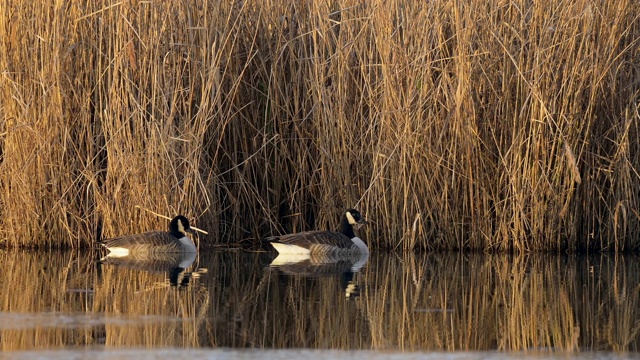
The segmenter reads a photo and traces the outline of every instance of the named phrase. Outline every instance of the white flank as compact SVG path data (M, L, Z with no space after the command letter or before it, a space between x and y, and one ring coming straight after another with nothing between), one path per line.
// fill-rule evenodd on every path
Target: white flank
M120 247L111 247L107 248L110 251L108 252L107 257L117 258L129 256L129 249Z
M308 255L310 254L310 250L299 246L293 245L274 242L271 242L271 245L281 254L291 254Z
M189 253L196 253L197 249L193 241L189 238L185 236L179 239L179 240L184 250L184 252Z
M361 253L366 254L370 253L369 252L369 250L367 246L358 236L355 237L351 239L356 246L357 246Z

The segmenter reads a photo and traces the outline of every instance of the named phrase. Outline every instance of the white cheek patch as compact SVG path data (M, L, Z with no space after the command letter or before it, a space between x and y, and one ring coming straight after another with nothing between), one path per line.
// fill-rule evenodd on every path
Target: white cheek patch
M357 222L354 218L352 214L350 212L346 212L346 216L348 220L349 224L353 225L357 224Z
M179 232L184 234L185 232L184 226L181 220L178 220L178 230Z

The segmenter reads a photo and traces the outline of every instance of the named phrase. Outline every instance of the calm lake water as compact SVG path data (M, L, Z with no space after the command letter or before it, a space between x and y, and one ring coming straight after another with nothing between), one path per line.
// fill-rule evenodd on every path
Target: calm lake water
M368 258L307 260L273 267L274 253L233 250L201 252L197 258L160 259L154 263L126 262L98 264L98 252L48 252L0 251L0 347L6 356L61 358L181 357L202 358L289 358L303 356L334 358L360 356L384 358L547 358L560 354L566 358L609 358L633 356L640 346L640 259L636 256L498 256L478 254L372 254Z

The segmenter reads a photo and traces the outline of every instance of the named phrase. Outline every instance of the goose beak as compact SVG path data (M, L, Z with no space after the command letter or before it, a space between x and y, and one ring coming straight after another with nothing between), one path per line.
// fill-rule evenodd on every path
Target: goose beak
M361 219L357 221L357 228L359 229L363 226L369 223L368 221L362 218Z

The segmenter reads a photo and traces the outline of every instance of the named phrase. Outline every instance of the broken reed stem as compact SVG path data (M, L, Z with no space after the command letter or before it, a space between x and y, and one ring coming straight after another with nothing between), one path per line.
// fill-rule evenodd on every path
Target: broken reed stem
M155 212L151 210L144 208L140 206L136 205L135 207L150 213L158 217L168 220L172 220L172 218ZM208 232L204 230L198 228L194 226L190 226L190 228L203 234L208 235Z

